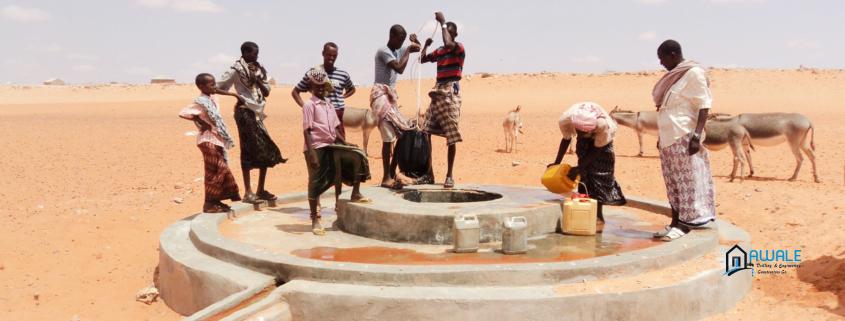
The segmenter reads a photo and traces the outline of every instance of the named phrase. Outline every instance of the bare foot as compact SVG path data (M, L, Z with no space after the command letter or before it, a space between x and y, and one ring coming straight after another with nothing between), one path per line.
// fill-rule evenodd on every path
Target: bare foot
M383 187L391 189L402 189L404 186L400 183L397 181L393 179L385 179L387 180L383 180L380 186Z
M372 201L371 199L366 197L359 193L357 194L352 194L350 198L353 203L372 203Z

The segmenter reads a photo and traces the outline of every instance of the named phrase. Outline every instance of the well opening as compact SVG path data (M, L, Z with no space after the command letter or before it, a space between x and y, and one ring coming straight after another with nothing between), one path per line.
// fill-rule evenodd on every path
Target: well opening
M476 190L467 190L455 189L453 190L411 190L402 193L402 198L409 201L420 203L454 203L477 202L489 201L498 199L503 196L500 194Z

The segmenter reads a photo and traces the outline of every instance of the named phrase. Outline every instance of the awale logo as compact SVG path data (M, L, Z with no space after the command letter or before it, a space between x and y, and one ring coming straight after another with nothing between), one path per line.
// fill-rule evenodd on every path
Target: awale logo
M748 252L737 244L728 250L725 254L725 271L724 275L729 276L744 270L751 270L752 276L760 274L786 274L788 269L800 268L801 258L801 250L794 249L792 250L781 249L773 250L766 250L752 249Z
M748 253L737 244L727 251L725 255L725 275L730 276L740 271L750 269L752 270L752 276L753 274L753 267L748 261Z

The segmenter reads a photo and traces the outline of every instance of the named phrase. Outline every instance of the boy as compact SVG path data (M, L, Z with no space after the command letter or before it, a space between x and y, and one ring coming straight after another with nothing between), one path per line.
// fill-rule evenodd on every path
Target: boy
M333 90L327 74L321 67L314 67L306 73L312 97L303 104L303 132L305 143L304 152L309 175L308 188L308 199L312 224L312 232L316 235L324 235L325 231L320 222L321 217L318 208L319 196L333 185L335 187L336 205L341 192L342 183L353 186L350 201L360 203L368 203L372 201L359 192L360 183L370 178L368 163L365 153L356 146L347 144L339 129L341 123L331 103L326 98L329 90Z
M228 167L226 149L234 148L234 143L222 119L216 100L211 95L218 94L232 96L237 98L240 104L244 100L238 95L218 90L213 76L205 72L196 76L195 83L201 94L193 103L180 111L179 117L193 121L199 130L197 137L197 145L203 156L205 172L204 180L205 190L205 201L203 207L203 212L210 213L230 212L231 208L220 201L227 199L234 201L240 201L239 190L234 178Z

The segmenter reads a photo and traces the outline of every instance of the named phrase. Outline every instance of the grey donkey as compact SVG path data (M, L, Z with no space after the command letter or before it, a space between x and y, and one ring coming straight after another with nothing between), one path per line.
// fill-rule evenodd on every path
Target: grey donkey
M812 123L806 116L796 113L744 113L731 118L745 129L751 140L746 145L772 146L788 142L796 159L796 167L789 181L795 181L804 159L802 152L810 159L813 169L814 182L819 182L815 158L814 131ZM738 148L746 144L740 129L724 124L717 124L719 128L714 127L710 123L714 120L725 118L726 114L715 114L705 127L705 147L712 150L720 150L726 144L731 145L735 161L743 159L742 153L748 161L750 173L748 177L752 177L754 172L749 153L746 148ZM621 125L634 129L638 135L640 151L639 156L643 154L642 134L657 136L657 111L634 112L621 110L617 107L610 112L611 117ZM725 138L727 134L733 134L735 137ZM714 136L710 132L712 127L713 132Z

